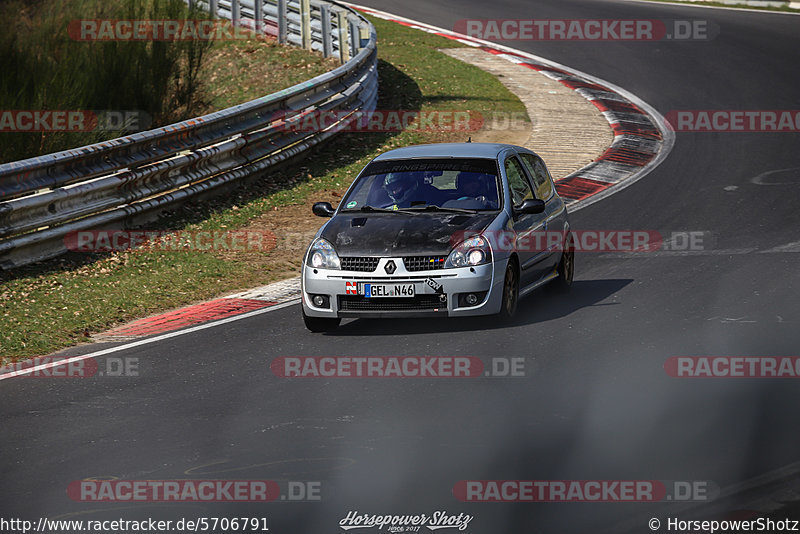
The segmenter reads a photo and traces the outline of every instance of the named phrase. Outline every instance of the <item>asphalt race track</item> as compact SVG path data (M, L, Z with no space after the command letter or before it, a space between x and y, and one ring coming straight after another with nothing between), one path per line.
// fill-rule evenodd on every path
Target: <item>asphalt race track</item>
M474 515L468 533L546 533L595 532L636 516L645 518L630 532L649 532L647 517L668 518L675 503L465 503L454 498L453 487L462 480L653 480L709 481L723 489L800 461L800 382L796 379L679 379L667 375L663 363L672 356L800 356L800 133L745 133L679 132L667 161L634 185L571 215L573 228L705 232L704 250L690 253L578 254L574 290L565 297L543 289L522 303L516 325L502 328L487 320L346 321L333 335L307 333L296 305L120 352L114 356L139 359L139 376L74 380L11 379L1 382L0 517L123 518L225 516L266 516L271 533L342 533L339 523L351 510L369 514L466 513ZM362 0L363 4L452 30L458 19L701 19L713 22L721 32L711 41L590 42L524 41L503 43L556 61L626 88L665 115L674 110L790 110L800 108L800 16L601 0L460 0L408 0L402 3ZM94 477L139 480L201 478L320 482L321 500L262 504L150 504L74 502L65 493L70 482ZM283 379L272 374L269 363L279 356L476 356L491 368L493 358L524 358L525 377L449 379ZM731 513L748 503L732 501ZM75 355L98 347L78 347Z

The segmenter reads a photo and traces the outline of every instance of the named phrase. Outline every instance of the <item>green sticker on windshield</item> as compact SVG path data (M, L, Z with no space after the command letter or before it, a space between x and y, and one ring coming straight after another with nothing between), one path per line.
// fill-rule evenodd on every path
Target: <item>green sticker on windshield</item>
M346 204L346 208L352 208L356 206L357 205L357 201L351 201Z

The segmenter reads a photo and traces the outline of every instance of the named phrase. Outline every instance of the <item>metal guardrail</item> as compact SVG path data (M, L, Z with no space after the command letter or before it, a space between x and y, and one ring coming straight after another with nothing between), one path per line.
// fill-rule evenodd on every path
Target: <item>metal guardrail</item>
M373 26L353 10L337 4L310 0L208 0L196 3L215 14L269 34L263 26L274 25L280 39L344 58L345 62L336 69L276 93L208 115L92 145L0 165L0 268L8 269L65 254L67 236L75 231L119 227L155 217L159 213L184 201L280 164L335 135L342 127L357 117L357 112L375 110L378 91L376 33ZM309 131L287 128L282 116L335 110L336 121L330 121L324 130Z

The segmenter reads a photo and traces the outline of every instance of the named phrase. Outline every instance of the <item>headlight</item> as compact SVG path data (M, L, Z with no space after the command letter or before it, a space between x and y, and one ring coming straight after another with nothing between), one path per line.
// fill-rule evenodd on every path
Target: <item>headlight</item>
M445 268L454 268L474 266L488 263L492 260L491 249L488 240L481 236L474 236L467 239L453 249L446 261Z
M340 260L333 246L326 239L318 238L311 246L308 256L307 264L311 267L325 269L341 269Z

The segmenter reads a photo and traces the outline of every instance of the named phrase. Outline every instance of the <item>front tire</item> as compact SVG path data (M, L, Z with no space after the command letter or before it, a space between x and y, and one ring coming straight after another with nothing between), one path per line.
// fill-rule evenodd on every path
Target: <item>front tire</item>
M505 274L501 307L499 314L501 321L506 322L511 321L516 313L519 297L519 277L515 260L511 258L508 262Z
M332 332L336 330L341 322L341 318L331 318L311 317L307 316L303 310L302 314L305 325L308 330L315 333L319 333Z
M574 263L575 253L574 238L570 232L565 240L563 253L557 269L558 276L555 281L557 289L564 292L569 291L572 285L574 276Z

